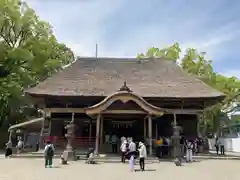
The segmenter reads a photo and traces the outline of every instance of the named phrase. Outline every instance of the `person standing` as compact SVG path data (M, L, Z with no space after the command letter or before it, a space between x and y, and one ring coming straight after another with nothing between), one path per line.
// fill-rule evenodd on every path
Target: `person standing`
M130 171L133 172L134 172L135 159L136 153L136 144L134 143L132 138L129 138L129 142L130 140L129 145L129 149L128 153L129 159Z
M146 146L141 142L139 142L139 150L138 148L139 154L139 159L140 157L139 161L140 165L140 169L143 171L145 171L145 159L147 155Z
M224 142L224 138L222 137L220 137L219 140L220 153L221 155L225 155L225 149Z
M218 137L216 137L215 144L216 152L218 156L219 154L219 148L220 142Z
M17 149L17 154L19 154L23 151L24 145L23 141L22 140L20 136L19 138L16 149Z
M105 144L109 144L110 139L110 135L109 134L105 134Z
M47 142L44 149L45 163L45 168L50 167L48 168L52 168L52 161L54 154L55 149L54 148L53 144L49 141L47 141Z
M121 162L124 163L125 163L126 156L127 150L127 140L124 140L122 143L120 148L121 152Z
M11 156L12 154L12 142L10 141L9 140L6 144L5 157L7 158Z
M117 139L118 139L116 135L114 133L111 137L112 148L112 152L115 153L117 153Z
M126 137L122 136L121 139L121 145L126 139L127 141Z
M186 162L191 162L194 160L192 159L193 153L193 143L191 141L187 141L186 146L187 146L186 149Z

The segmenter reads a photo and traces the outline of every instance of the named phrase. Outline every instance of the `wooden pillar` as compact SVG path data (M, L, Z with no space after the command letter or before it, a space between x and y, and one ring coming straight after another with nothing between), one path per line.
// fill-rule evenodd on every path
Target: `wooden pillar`
M8 142L12 142L12 135L13 131L12 128L9 132L9 137Z
M145 117L143 121L144 125L144 141L146 138L146 133L147 129L146 128L146 119Z
M92 134L92 120L90 120L89 125L89 141L90 143L92 136L91 138Z
M44 127L45 123L46 113L44 113L43 121L42 121L41 125L41 129L39 139L39 149L43 149L44 147L44 139L43 141Z
M25 129L23 139L24 145L26 143L27 135L27 131Z
M45 108L43 115L43 121L42 121L40 134L39 141L39 149L43 149L44 147L44 137L46 136L50 136L51 126L51 119L48 121L50 122L46 121L47 116L48 117L51 117L51 112L46 110ZM44 123L47 123L45 122L50 123L48 125ZM47 128L44 126L47 125Z
M149 154L151 157L152 153L152 119L150 115L148 117L148 131L149 145Z
M101 115L100 113L97 117L96 126L96 135L95 148L95 152L98 153L99 149L99 142L100 128Z
M75 118L75 113L73 112L72 114L71 121L74 122Z
M201 114L197 114L197 136L200 137L201 137L200 126L201 118Z
M176 114L175 112L173 115L173 125L176 126L177 125L177 121Z
M103 120L104 122L103 116L101 116L100 123L100 149L104 148L103 147Z
M155 129L156 141L158 138L158 124L156 122Z

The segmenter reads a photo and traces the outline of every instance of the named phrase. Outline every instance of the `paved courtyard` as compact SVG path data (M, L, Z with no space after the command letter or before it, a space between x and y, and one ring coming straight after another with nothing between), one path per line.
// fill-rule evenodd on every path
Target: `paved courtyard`
M97 180L121 180L125 179L132 178L140 180L144 180L149 178L156 179L172 180L176 179L181 180L203 180L240 180L240 161L236 160L205 160L200 162L196 162L192 164L188 164L182 167L177 167L172 164L174 163L166 162L147 164L146 167L149 171L143 172L129 172L128 164L112 163L104 163L96 165L86 165L79 161L71 163L70 165L64 166L59 166L59 161L55 160L54 162L56 167L51 169L47 169L43 167L43 160L39 159L8 159L0 158L0 180L72 180L76 179Z

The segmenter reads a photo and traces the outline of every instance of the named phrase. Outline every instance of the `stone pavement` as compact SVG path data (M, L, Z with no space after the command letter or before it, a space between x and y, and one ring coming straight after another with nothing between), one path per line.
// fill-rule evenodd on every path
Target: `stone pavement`
M239 166L240 168L240 161L236 160L204 160L200 162L197 162L180 167L176 167L173 163L167 162L154 163L145 165L148 171L144 172L129 172L129 168L128 164L112 163L105 163L94 165L87 165L80 161L72 162L71 164L64 166L59 166L59 160L54 160L55 168L44 168L43 159L8 159L0 158L0 180L73 180L77 179L96 180L120 180L132 178L140 180L150 179L179 180L203 180L240 180Z
M240 152L225 152L226 156L231 156L240 157ZM210 150L209 153L212 154L216 155L216 151Z

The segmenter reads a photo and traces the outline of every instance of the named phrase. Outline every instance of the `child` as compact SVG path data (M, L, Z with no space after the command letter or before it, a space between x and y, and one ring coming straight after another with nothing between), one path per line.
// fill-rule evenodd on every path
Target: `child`
M44 151L45 161L45 168L50 167L48 168L52 168L52 161L54 154L55 149L54 148L53 144L49 141L47 141Z
M60 160L61 158L60 162L61 164L66 165L67 163L66 157L65 159L63 155L61 155Z
M87 159L86 163L89 164L95 164L94 157L94 153L95 149L94 148L90 148L87 154Z

